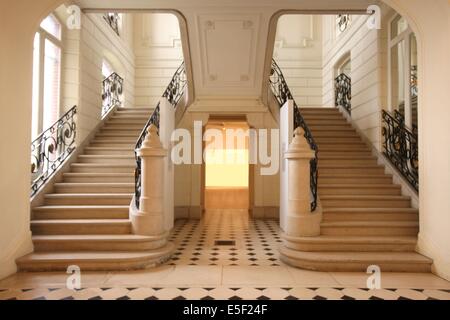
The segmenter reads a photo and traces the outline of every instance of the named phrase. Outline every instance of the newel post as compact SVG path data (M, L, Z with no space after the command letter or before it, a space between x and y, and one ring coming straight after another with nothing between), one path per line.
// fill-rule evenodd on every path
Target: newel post
M164 199L163 195L164 189L164 160L168 152L163 147L159 138L156 126L150 125L147 131L147 134L141 148L137 151L137 155L141 158L141 184L140 209L132 217L133 234L152 236L158 236L165 233L164 220Z
M293 139L284 155L288 162L288 192L287 217L285 235L289 237L308 237L320 235L320 225L322 217L320 208L317 208L315 212L311 212L310 167L310 161L314 159L315 155L304 135L305 133L303 128L300 127L295 130Z

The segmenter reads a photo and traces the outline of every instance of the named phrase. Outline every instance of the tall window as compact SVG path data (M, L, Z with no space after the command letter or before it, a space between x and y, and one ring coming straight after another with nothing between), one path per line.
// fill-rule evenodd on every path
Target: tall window
M54 15L50 15L44 19L35 35L34 41L33 62L33 82L32 105L32 139L36 138L42 132L52 125L59 118L60 104L61 78L61 49L62 27L60 23Z
M418 120L418 105L417 101L418 91L418 85L417 72L418 68L417 49L417 43L415 35L404 18L398 15L393 18L390 24L389 41L389 102L391 111L396 110L404 116L405 124L410 128L416 129Z

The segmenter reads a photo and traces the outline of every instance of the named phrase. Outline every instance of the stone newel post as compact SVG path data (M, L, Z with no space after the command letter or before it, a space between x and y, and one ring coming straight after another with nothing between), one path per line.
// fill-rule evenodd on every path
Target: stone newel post
M290 237L301 237L316 236L320 235L320 224L322 217L319 207L315 210L318 212L311 212L310 185L310 161L315 157L315 153L310 147L305 137L303 128L297 128L294 133L294 137L285 156L288 161L288 194L287 221L285 234Z
M158 135L156 126L152 125L147 129L147 135L142 145L137 154L141 159L141 189L140 206L139 210L132 215L133 234L152 236L159 236L165 233L164 222L164 199L163 195L164 189L164 159L167 155L167 151L163 148Z

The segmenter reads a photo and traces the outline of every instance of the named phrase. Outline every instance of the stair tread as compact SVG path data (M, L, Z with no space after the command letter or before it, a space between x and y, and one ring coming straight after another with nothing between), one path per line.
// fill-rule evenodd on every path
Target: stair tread
M93 209L102 210L121 209L128 210L130 206L124 205L49 205L36 207L32 210L37 211L58 210L88 210Z
M362 200L366 199L370 200L375 199L380 199L380 198L388 200L394 200L398 199L403 200L410 200L410 197L406 196L400 196L380 195L325 195L327 196L322 196L319 198L323 199L327 198L328 199L355 199Z
M32 237L33 241L136 241L149 240L153 240L155 237L141 235L129 234L110 234L112 235L104 234L106 235L100 234L84 234L82 235L36 235Z
M322 188L341 188L360 189L360 188L365 189L382 188L395 189L399 189L402 187L400 186L387 183L385 184L367 184L347 183L332 183L334 184L328 183L324 183L326 184L319 184L319 189Z
M84 186L89 187L96 187L94 186L103 187L117 187L132 186L136 185L134 183L116 182L104 182L106 183L98 182L87 183L69 182L62 182L60 183L56 183L53 185L58 186L75 186L80 187Z
M134 173L86 173L68 172L70 173L66 173L62 174L65 176L78 177L122 177L126 177L133 176L134 178Z
M92 225L109 224L129 224L132 222L128 219L65 219L61 220L51 219L46 219L44 220L33 220L32 219L31 224L88 224Z
M408 244L413 244L417 243L417 237L413 236L341 236L325 235L321 235L317 237L296 237L291 241L300 242L308 242L315 243L313 242L330 243L362 243L385 244L389 243Z
M419 225L418 221L328 221L320 223L322 227L363 227L361 228L368 227L418 227Z
M288 249L282 249L286 252L290 252L298 258L315 261L340 262L350 263L361 262L367 263L369 262L384 263L382 262L390 263L404 263L431 264L432 260L420 254L413 252L348 252L344 251L340 252L316 252L296 251Z
M110 262L114 263L118 261L128 260L132 261L135 260L144 259L148 257L160 256L160 252L144 251L97 251L63 252L34 252L18 259L17 262L22 264L43 261L62 261L99 262Z
M96 163L74 163L70 165L72 166L87 167L111 167L109 168L118 167L122 168L126 167L131 168L135 168L135 165L127 164L114 164Z
M339 207L341 208L323 208L323 213L337 213L341 212L348 213L357 212L378 213L378 212L383 213L388 213L392 212L395 213L419 213L419 209L409 208L345 208Z
M108 194L102 193L53 193L51 194L47 194L44 196L50 198L67 197L71 198L84 197L91 197L93 198L98 197L102 197L119 198L117 197L127 198L133 196L133 194L131 193L106 193Z

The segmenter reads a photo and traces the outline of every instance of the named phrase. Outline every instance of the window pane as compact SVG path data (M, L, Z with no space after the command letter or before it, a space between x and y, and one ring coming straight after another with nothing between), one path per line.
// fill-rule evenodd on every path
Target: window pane
M39 110L40 88L40 34L36 33L34 38L33 55L33 73L32 96L32 141L39 135Z
M392 90L392 101L391 101L393 109L395 109L404 114L405 102L405 70L406 52L405 41L401 41L391 49L391 68Z
M105 60L103 60L102 67L102 74L105 79L107 78L114 72L112 66Z
M45 130L53 124L58 118L60 98L60 71L61 53L61 49L50 41L46 39L45 42L45 52L44 81L44 99L43 122L43 130Z
M410 84L411 104L411 118L412 126L418 127L418 89L419 91L418 84L418 61L417 46L417 42L416 38L414 34L412 34L410 40L410 50L411 64L410 68L411 76Z
M392 21L391 28L391 39L392 39L399 35L407 29L408 27L407 21L403 18L403 17L399 16Z
M48 17L43 20L40 26L46 31L58 39L61 40L61 25L57 19L53 15L49 15Z

